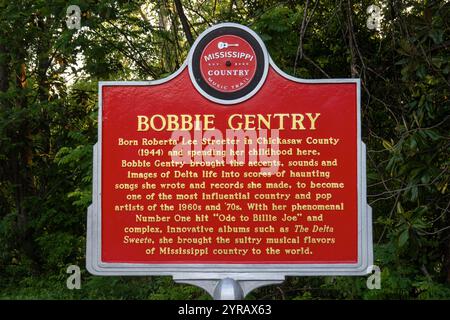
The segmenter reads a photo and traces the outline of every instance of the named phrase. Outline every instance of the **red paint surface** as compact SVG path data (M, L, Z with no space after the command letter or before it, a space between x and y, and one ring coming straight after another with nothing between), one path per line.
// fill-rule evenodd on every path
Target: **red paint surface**
M186 68L183 72L171 81L155 86L103 86L102 99L103 103L102 126L102 222L102 262L152 263L311 263L327 264L332 263L356 263L358 241L357 234L358 217L357 198L357 91L356 84L302 84L287 80L270 68L268 76L264 85L255 96L245 102L230 106L216 104L206 99L197 92L191 82ZM200 257L189 255L145 255L145 248L159 245L136 244L130 245L122 243L124 226L142 226L142 223L135 223L135 212L114 212L114 205L120 203L142 203L146 205L156 203L152 201L124 201L127 191L114 190L115 183L131 183L130 179L125 178L128 168L120 168L121 160L144 159L136 154L140 146L117 147L118 138L138 139L147 138L169 139L172 132L158 131L136 132L136 116L158 114L216 114L215 127L225 132L227 119L230 114L237 113L249 114L268 113L304 113L307 112L321 112L316 131L280 131L280 138L305 138L309 136L320 138L336 137L342 140L333 150L328 146L312 146L308 149L316 148L322 155L318 158L331 159L338 158L340 166L329 168L332 177L329 181L345 182L345 190L321 190L333 193L333 203L345 202L345 211L338 212L326 211L324 215L326 220L323 224L332 225L335 229L334 234L315 233L314 237L336 237L336 244L332 245L321 244L309 245L314 255L268 255L263 253L257 256L215 256L211 255ZM273 222L249 222L241 225L258 226L271 225L276 228L287 223ZM288 234L258 234L251 232L247 235L257 237L288 236L305 235L292 232ZM234 247L233 238L245 235L221 234L232 239L232 245L212 245L218 248ZM267 181L267 178L255 179L244 179L228 179L229 182ZM162 168L158 170L154 168L146 169L133 168L133 171L140 171L164 172L171 169ZM239 172L260 170L246 166L232 169ZM292 156L289 160L303 160L312 158L308 156ZM238 214L247 214L245 201L232 201L240 204L245 209ZM167 152L173 147L165 146L165 156L159 158L170 161ZM278 204L290 204L298 202L292 198L287 201L277 201ZM281 180L294 184L298 179L288 177ZM175 196L181 190L165 190ZM295 248L301 246L287 244L281 248ZM204 205L218 202L192 201ZM179 223L180 226L199 225L195 223ZM240 248L252 248L256 245L239 245ZM295 149L295 145L280 145L280 148L291 147ZM183 180L171 178L166 182L175 182ZM202 182L203 178L189 180L193 182ZM215 225L211 222L203 222L204 226ZM327 203L311 199L310 203ZM164 228L166 223L152 224ZM145 180L135 179L136 183L142 184ZM240 190L255 193L261 190ZM155 214L165 215L165 212L156 211ZM202 246L185 245L185 247L195 247L202 248ZM280 157L282 163L289 159ZM300 171L302 167L289 169ZM197 168L200 176L203 168ZM185 193L197 191L186 189ZM270 206L272 201L263 201ZM319 182L328 180L315 178ZM166 236L176 237L175 233ZM147 179L151 184L154 179ZM173 248L180 247L174 243ZM175 205L180 201L173 200ZM158 238L165 234L157 234ZM145 215L151 214L144 210ZM309 224L301 220L304 225ZM212 234L213 238L219 234ZM308 203L304 200L299 202Z

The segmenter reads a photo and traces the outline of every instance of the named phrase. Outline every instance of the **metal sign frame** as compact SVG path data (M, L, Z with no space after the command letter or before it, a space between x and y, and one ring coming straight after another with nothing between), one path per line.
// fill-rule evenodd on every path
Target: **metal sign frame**
M203 32L199 37L191 50L187 61L172 75L163 79L152 81L105 81L99 82L98 123L98 141L93 148L93 202L88 209L87 226L87 238L86 267L90 274L108 276L140 275L145 276L156 275L173 277L175 281L197 285L205 289L212 295L218 298L224 297L223 289L231 293L225 297L232 298L240 298L253 289L259 286L282 282L286 276L314 276L337 275L347 276L368 274L373 263L372 226L372 212L366 201L366 148L361 139L360 90L360 79L302 79L289 76L278 68L270 57L261 39L250 29L242 25L231 23L224 23L215 26ZM356 83L357 97L357 148L358 166L357 170L358 208L358 261L354 264L219 264L148 264L124 263L104 263L101 259L101 241L102 231L101 227L102 211L101 205L102 157L102 89L106 86L150 86L162 84L175 78L192 63L192 52L199 40L212 30L222 27L230 26L243 29L255 36L262 46L268 65L265 72L266 77L269 66L285 79L299 83L318 84L349 83ZM213 101L224 104L238 103L247 99L256 93L264 83L264 78L255 90L238 101L216 101L217 98L204 96ZM236 290L236 280L242 290ZM220 292L213 293L216 288L221 288Z

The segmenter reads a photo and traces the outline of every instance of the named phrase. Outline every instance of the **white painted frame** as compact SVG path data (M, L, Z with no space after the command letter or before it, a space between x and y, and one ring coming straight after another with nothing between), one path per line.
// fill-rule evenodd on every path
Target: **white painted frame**
M176 78L191 62L193 49L191 49L188 60L173 74L166 78L153 81L99 81L98 136L98 143L94 145L93 180L93 204L88 208L87 229L86 267L91 274L108 276L119 275L135 275L148 276L152 275L171 276L177 281L199 285L199 281L212 284L214 280L229 278L250 283L247 292L253 288L261 285L280 282L287 276L363 275L368 274L373 263L372 226L372 212L366 201L366 151L365 144L361 141L360 96L361 92L359 79L302 79L289 76L278 68L269 56L262 40L252 31L246 27L232 23L226 23L217 25L205 31L196 42L209 31L225 26L231 26L243 29L253 34L261 45L271 67L279 74L288 80L300 83L316 84L355 83L357 90L357 150L358 166L357 170L358 190L358 261L354 264L213 264L147 264L125 263L106 263L101 261L101 219L102 215L101 200L101 189L102 173L101 169L102 157L102 89L106 86L150 86L162 84ZM265 79L250 93L252 97L262 86ZM212 97L206 97L214 102L231 104L230 101L217 101ZM251 98L247 96L231 103L241 102ZM198 91L205 97L204 92ZM204 284L203 288L209 286Z

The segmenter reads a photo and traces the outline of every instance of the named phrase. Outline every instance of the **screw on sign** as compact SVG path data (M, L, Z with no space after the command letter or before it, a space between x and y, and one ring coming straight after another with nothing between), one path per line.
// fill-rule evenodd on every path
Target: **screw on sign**
M217 299L242 298L254 288L282 282L286 276L339 275L366 275L373 259L372 242L371 208L366 204L365 146L361 139L360 116L360 83L358 79L329 79L307 80L291 77L283 72L271 61L263 42L251 29L238 24L224 23L212 27L201 34L192 46L186 63L173 75L165 79L148 82L100 82L99 87L99 141L94 147L94 167L93 202L88 211L87 254L87 269L95 275L171 275L175 281L200 286Z

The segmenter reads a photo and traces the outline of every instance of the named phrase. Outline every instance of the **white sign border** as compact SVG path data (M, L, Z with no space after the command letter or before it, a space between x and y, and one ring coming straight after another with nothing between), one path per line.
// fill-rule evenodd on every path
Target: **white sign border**
M358 261L354 264L236 264L149 264L123 263L106 263L101 261L101 205L102 119L102 94L104 86L150 86L162 84L175 78L185 69L190 61L186 62L173 74L166 78L153 81L99 81L98 136L98 142L94 147L93 180L93 203L88 209L86 246L86 268L91 274L108 276L117 275L137 275L148 276L152 275L171 276L176 280L190 279L207 280L230 278L237 280L282 280L286 276L344 275L366 275L373 264L372 221L371 209L366 202L366 148L361 139L360 102L360 79L302 79L289 76L278 68L269 56L270 65L276 72L285 78L294 82L314 84L353 83L357 86L357 148L358 166L357 170L358 190ZM251 29L232 22L215 26L205 31L202 35L223 25L241 28L247 31ZM263 50L268 57L267 51L261 39L254 34L262 44ZM256 89L260 89L264 81L261 82ZM250 97L244 97L242 101L246 100Z

